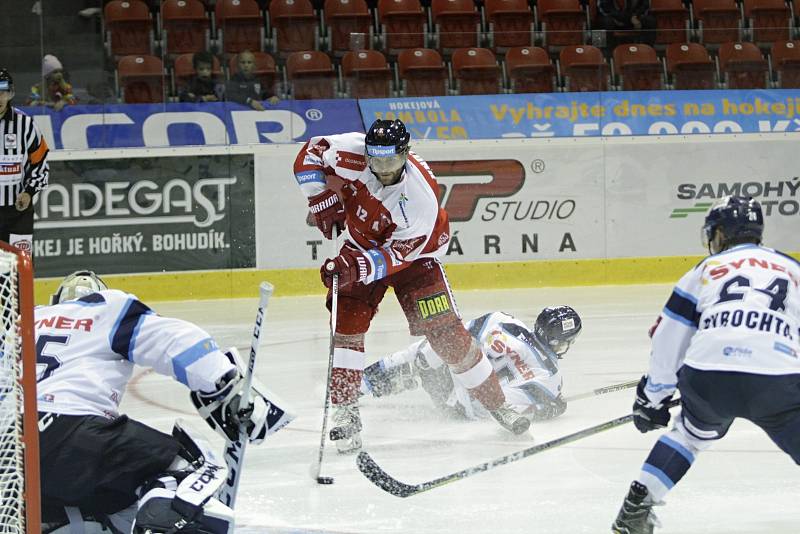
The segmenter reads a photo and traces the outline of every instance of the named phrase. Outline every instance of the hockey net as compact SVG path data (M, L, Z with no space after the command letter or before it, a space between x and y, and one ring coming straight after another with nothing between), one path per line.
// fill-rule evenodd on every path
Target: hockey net
M27 533L40 532L40 515L38 440L38 426L36 404L36 363L33 328L33 284L32 263L29 255L5 243L0 242L0 307L2 311L0 324L0 533Z

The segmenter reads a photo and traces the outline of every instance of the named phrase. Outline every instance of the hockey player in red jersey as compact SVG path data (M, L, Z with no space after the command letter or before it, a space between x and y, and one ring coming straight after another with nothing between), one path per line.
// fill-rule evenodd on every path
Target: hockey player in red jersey
M452 370L456 378L493 416L502 426L515 433L525 433L530 423L507 403L491 364L462 324L439 257L445 253L450 236L447 212L438 205L438 185L427 163L409 149L410 137L402 121L377 120L365 135L358 132L312 138L302 148L295 161L294 170L298 184L305 195L317 226L328 239L332 238L334 228L345 231L345 240L337 256L325 260L321 268L322 281L330 290L334 274L339 276L339 291L330 400L335 408L330 436L340 452L353 452L361 447L360 433L362 426L357 402L365 360L364 337L388 287L392 287L408 321L411 335L423 335ZM331 290L326 303L331 307Z

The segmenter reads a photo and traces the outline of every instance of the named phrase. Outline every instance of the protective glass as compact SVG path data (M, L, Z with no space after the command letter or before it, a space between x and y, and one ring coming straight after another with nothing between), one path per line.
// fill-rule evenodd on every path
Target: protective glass
M395 173L404 167L406 160L406 151L397 152L395 147L391 146L381 146L367 145L367 161L370 168L375 174L386 174Z

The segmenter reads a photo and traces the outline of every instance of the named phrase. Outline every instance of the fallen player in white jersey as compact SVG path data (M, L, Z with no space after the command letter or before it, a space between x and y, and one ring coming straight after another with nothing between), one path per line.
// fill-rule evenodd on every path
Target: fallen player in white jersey
M233 533L233 511L216 497L227 482L227 468L205 441L177 423L169 436L117 412L135 364L147 366L189 387L192 401L209 424L229 442L237 440L243 427L251 443L258 443L290 422L294 417L256 385L251 388L249 406L239 406L244 384L242 366L235 348L222 352L207 332L186 321L159 316L134 296L117 290L110 290L92 271L79 271L67 276L51 299L51 305L35 308L42 509L43 532L91 532L101 525L113 532Z
M508 403L517 411L533 421L550 419L563 414L567 406L561 394L562 382L558 361L578 336L582 328L581 318L569 305L542 309L532 330L521 321L503 312L493 312L471 320L466 326L495 370ZM488 417L486 410L470 396L468 390L453 379L451 372L427 341L423 339L400 351L387 356L366 368L362 382L362 394L371 394L376 397L395 394L416 388L419 382L438 408L450 417L473 419Z

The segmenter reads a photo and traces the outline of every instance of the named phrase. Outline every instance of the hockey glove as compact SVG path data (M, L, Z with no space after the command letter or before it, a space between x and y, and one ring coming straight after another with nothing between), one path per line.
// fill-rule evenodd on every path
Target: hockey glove
M561 415L567 410L567 404L560 393L554 397L549 391L539 384L534 382L530 382L521 386L526 392L532 400L532 415L531 417L533 421L540 421L552 419Z
M668 403L671 399L672 395L666 397L657 403L651 402L645 391L645 387L647 382L647 377L645 374L640 380L637 386L636 395L636 399L633 408L633 422L637 429L642 433L644 433L666 427L670 420L670 415Z
M285 426L294 417L270 401L256 388L251 387L250 402L247 407L240 407L242 392L244 381L237 371L232 370L219 380L220 388L211 394L198 391L191 392L191 399L195 407L211 428L231 442L238 441L242 427L252 444L259 444L270 434Z
M338 274L339 286L343 287L356 282L363 282L371 272L371 267L365 255L358 251L345 248L337 257L326 259L320 270L321 279L326 288L331 288L333 284L333 276Z
M344 230L346 217L344 207L338 196L334 191L326 189L325 191L308 199L308 205L310 210L314 217L315 223L318 229L322 232L326 239L332 239L332 231L335 226L340 234Z

